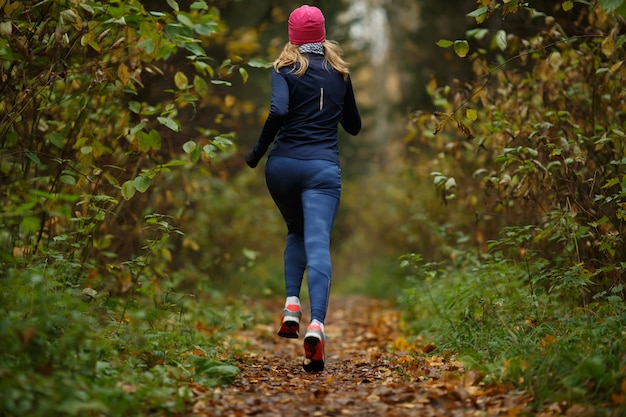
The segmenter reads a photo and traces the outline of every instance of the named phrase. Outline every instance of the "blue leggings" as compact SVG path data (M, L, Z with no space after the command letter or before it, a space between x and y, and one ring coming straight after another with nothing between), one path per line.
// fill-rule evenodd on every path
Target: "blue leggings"
M339 166L334 162L322 160L301 160L284 157L270 156L266 164L265 173L268 190L286 222L288 232L284 255L284 268L286 296L300 296L300 292L304 273L308 267L307 277L311 307L311 319L316 319L323 323L327 312L332 270L330 252L330 237L339 204L341 191L341 172Z

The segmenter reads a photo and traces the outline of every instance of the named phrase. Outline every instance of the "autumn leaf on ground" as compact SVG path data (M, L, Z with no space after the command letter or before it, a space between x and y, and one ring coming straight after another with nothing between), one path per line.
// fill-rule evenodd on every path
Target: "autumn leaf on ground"
M229 387L209 389L200 385L193 388L194 399L188 412L196 416L327 416L336 415L359 416L470 416L481 415L514 417L527 410L528 396L504 386L484 386L481 373L467 372L459 361L432 354L435 347L429 343L413 344L398 333L398 314L388 302L364 298L349 297L336 305L331 302L327 322L326 367L322 373L307 373L302 370L302 340L281 338L276 335L277 324L259 324L248 330L235 333L230 343L245 347L245 353L237 360L241 373ZM268 309L280 311L280 300ZM302 310L306 313L308 307L304 305ZM303 316L303 324L309 319Z

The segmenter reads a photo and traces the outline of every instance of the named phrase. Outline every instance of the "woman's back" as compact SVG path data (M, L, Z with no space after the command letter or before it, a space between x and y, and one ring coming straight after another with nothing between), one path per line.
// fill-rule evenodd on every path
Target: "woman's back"
M323 56L311 54L309 58L309 66L304 74L300 76L294 74L293 68L281 68L279 74L274 75L284 79L288 87L288 114L281 127L272 155L289 156L304 159L321 159L336 160L338 151L337 138L338 125L342 119L347 87L346 82L343 77L325 62Z

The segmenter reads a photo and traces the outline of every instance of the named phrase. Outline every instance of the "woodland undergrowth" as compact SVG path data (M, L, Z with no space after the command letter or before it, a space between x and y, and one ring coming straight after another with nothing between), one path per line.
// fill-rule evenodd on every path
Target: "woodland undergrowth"
M625 411L626 381L625 286L626 255L624 243L626 228L626 112L624 91L626 27L624 2L562 2L538 11L521 2L479 2L479 7L470 14L478 25L466 33L466 39L439 41L441 48L452 48L458 57L471 60L475 78L473 82L439 86L434 78L429 88L438 112L416 112L411 140L416 168L426 166L443 202L440 217L445 220L440 247L446 258L434 261L418 253L406 254L401 261L412 283L400 298L405 311L404 324L407 331L437 339L441 351L456 355L469 367L481 371L486 380L506 381L531 393L538 408L555 402L591 405L592 415L620 415ZM421 160L423 154L433 159Z

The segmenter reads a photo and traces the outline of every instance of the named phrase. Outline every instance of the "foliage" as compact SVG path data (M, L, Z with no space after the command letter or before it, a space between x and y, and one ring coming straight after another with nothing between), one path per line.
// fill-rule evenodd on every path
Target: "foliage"
M479 25L457 41L440 40L439 47L453 48L458 57L470 58L476 81L440 86L434 78L427 87L439 111L415 113L410 144L418 161L422 152L434 186L440 193L448 228L463 236L444 263L418 253L405 255L401 260L412 282L401 297L407 330L437 338L441 352L456 352L467 366L482 371L484 379L507 381L529 390L536 402L559 401L593 404L599 415L617 415L624 410L624 319L624 274L626 259L624 250L626 177L625 143L626 121L623 81L626 72L624 2L553 2L559 7L537 10L520 1L479 1L479 7L469 14ZM494 15L505 19L493 23ZM414 171L422 179L423 171Z
M176 248L186 234L178 227L182 207L165 188L177 173L209 167L201 173L212 175L216 166L235 151L234 136L222 123L234 100L224 92L235 79L247 82L248 69L267 65L260 59L246 61L234 54L223 57L225 26L218 9L201 0L183 4L170 0L157 11L150 2L57 0L22 2L0 0L3 15L0 24L0 247L0 391L2 415L163 415L184 411L193 383L208 387L228 383L238 373L222 341L225 333L249 320L223 300L219 303L183 289L184 274L171 271ZM220 295L205 286L203 294Z
M158 290L151 287L147 281L123 298L113 296L109 293L82 290L82 281L89 278L71 263L57 262L53 265L41 264L25 270L9 270L0 290L0 351L0 395L3 399L0 414L15 416L143 415L158 415L180 413L188 406L193 384L200 384L208 388L229 383L238 373L238 368L229 363L236 351L226 352L221 342L225 333L243 325L249 319L237 305L229 306L221 300L218 307L214 301L187 293L177 293L170 282Z
M558 293L536 284L547 278L541 264L514 265L502 256L492 256L488 262L467 256L462 266L445 267L440 264L424 262L419 255L411 254L403 257L403 264L413 285L399 298L403 309L403 325L406 331L419 333L437 345L440 353L448 355L452 352L468 368L481 371L483 382L496 381L510 383L523 388L534 397L535 407L540 408L547 402L565 401L569 404L582 403L596 405L599 416L601 410L625 410L624 399L625 362L622 353L626 343L622 328L626 319L626 310L621 299L610 294L600 297L584 308L574 307L563 303Z
M582 303L590 301L588 296L621 287L620 265L626 261L623 242L626 220L624 201L626 177L624 138L625 125L624 91L622 81L625 74L623 20L619 16L608 14L599 7L578 6L576 11L584 17L576 27L562 25L559 19L533 9L523 8L521 3L507 1L502 14L529 12L526 19L541 27L536 33L525 36L498 29L489 42L488 28L469 30L467 43L475 44L471 57L477 81L463 86L439 88L434 79L429 87L435 102L442 110L431 115L415 114L416 131L435 132L414 138L422 148L433 147L446 153L431 164L434 182L444 201L462 211L476 213L471 225L458 223L457 227L471 235L481 251L506 245L509 256L519 260L549 259L544 268L587 277L592 284L579 293ZM522 227L518 231L507 229L521 238L511 245L500 232L510 226ZM485 5L481 10L479 22L494 12ZM467 221L463 216L457 215L451 222ZM561 287L558 282L547 282L553 288ZM497 63L490 65L489 58L497 59ZM549 279L559 280L559 273Z
M174 168L208 162L234 151L233 133L223 133L205 121L199 130L190 121L203 112L223 107L221 90L229 86L231 74L238 73L245 82L249 76L240 56L218 62L207 53L225 27L217 9L202 1L193 2L185 11L173 0L168 1L168 10L150 10L140 1L118 2L57 1L25 2L1 2L5 13L0 40L2 90L0 130L2 219L0 233L3 265L11 265L36 256L47 257L50 252L60 252L79 263L86 263L98 270L132 256L142 244L141 222L150 209L146 205L164 175ZM249 66L259 66L259 60L251 60Z

